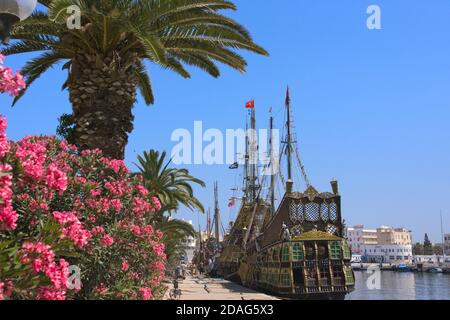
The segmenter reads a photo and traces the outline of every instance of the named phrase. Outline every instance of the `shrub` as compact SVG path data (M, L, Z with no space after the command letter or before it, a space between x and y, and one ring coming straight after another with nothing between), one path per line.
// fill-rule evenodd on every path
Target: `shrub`
M101 151L83 151L80 155L76 148L53 137L28 137L18 142L6 144L4 149L0 150L3 160L0 184L2 201L0 211L0 279L3 294L13 298L54 299L74 298L81 299L145 299L162 294L161 281L164 275L165 248L161 241L163 234L150 225L151 216L161 208L160 202L142 184L142 176L131 175L123 162L102 157ZM81 269L81 287L67 293L68 265L74 265ZM5 119L1 119L1 128L6 128Z
M68 298L89 299L145 299L158 298L164 291L161 282L165 272L165 249L161 241L163 234L150 225L152 215L161 209L161 203L142 184L142 176L131 175L123 162L106 158L98 150L78 152L76 148L53 137L27 137L17 143L9 142L5 133L7 125L6 119L0 115L0 299L64 299ZM10 69L2 66L4 56L0 55L0 92L16 96L25 86L21 74L14 75ZM70 274L71 266L75 266L75 274ZM80 280L77 276L76 270L80 270Z

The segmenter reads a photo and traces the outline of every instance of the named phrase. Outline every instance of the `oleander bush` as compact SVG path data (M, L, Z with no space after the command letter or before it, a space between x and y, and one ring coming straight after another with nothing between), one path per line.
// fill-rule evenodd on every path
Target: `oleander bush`
M162 242L163 234L151 226L152 216L162 208L159 199L143 186L141 175L131 174L122 161L105 158L99 150L79 151L74 147L54 137L27 137L17 142L8 141L5 131L7 124L5 117L0 117L0 300L5 299L158 299L166 290L161 283L165 273L165 248ZM19 76L0 70L0 91L16 95L21 84Z

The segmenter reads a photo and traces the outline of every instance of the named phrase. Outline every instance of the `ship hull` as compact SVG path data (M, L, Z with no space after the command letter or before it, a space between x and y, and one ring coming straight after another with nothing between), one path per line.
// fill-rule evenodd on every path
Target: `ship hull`
M272 216L267 215L267 208L264 202L250 208L243 208L239 216L254 227L248 232L252 235L247 242L241 242L242 237L230 238L219 259L219 275L228 280L239 283L244 286L276 296L290 299L309 300L343 300L348 293L354 290L355 280L353 271L350 264L351 252L347 242L342 236L342 227L340 209L340 196L331 194L320 194L310 188L303 194L293 194L285 196L277 212ZM251 223L252 220L260 221L259 226L256 222ZM266 218L258 219L258 216Z

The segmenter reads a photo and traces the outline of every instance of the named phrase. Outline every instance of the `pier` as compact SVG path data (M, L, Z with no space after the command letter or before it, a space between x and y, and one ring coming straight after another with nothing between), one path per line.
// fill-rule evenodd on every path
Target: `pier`
M185 280L179 283L179 287L182 293L181 300L243 300L247 301L264 300L279 300L278 298L246 288L238 284L221 279L216 279L200 276L187 276ZM174 286L170 285L168 290L164 298L165 300L169 300L169 291Z

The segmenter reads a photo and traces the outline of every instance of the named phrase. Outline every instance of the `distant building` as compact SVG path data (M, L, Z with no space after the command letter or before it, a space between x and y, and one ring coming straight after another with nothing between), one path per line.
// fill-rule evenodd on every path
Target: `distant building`
M450 233L448 233L444 235L444 247L445 255L449 255L450 257Z
M389 244L408 245L412 245L412 238L411 231L403 228L394 228L383 226L379 228L378 227L377 232L378 244Z
M360 255L363 262L380 263L409 263L413 261L412 248L412 240L411 231L403 228L395 228L383 226L376 229L365 229L363 225L358 225L351 228L347 228L346 232L346 236L353 253Z
M196 240L194 237L190 236L191 237L186 238L183 244L185 253L185 263L190 263L192 260L196 246ZM190 220L186 221L187 220L183 220L192 225L193 225L192 221Z
M391 263L395 264L402 263L409 263L413 262L412 245L394 244L379 244L375 245L365 245L363 250L362 257L363 262L375 263Z
M450 257L446 256L444 261L444 256L440 255L417 255L415 256L414 257L414 261L415 263L428 264L435 264L446 263L450 263Z
M355 254L361 254L363 246L366 245L377 244L377 229L364 229L364 225L357 225L346 229L346 236L352 251Z

